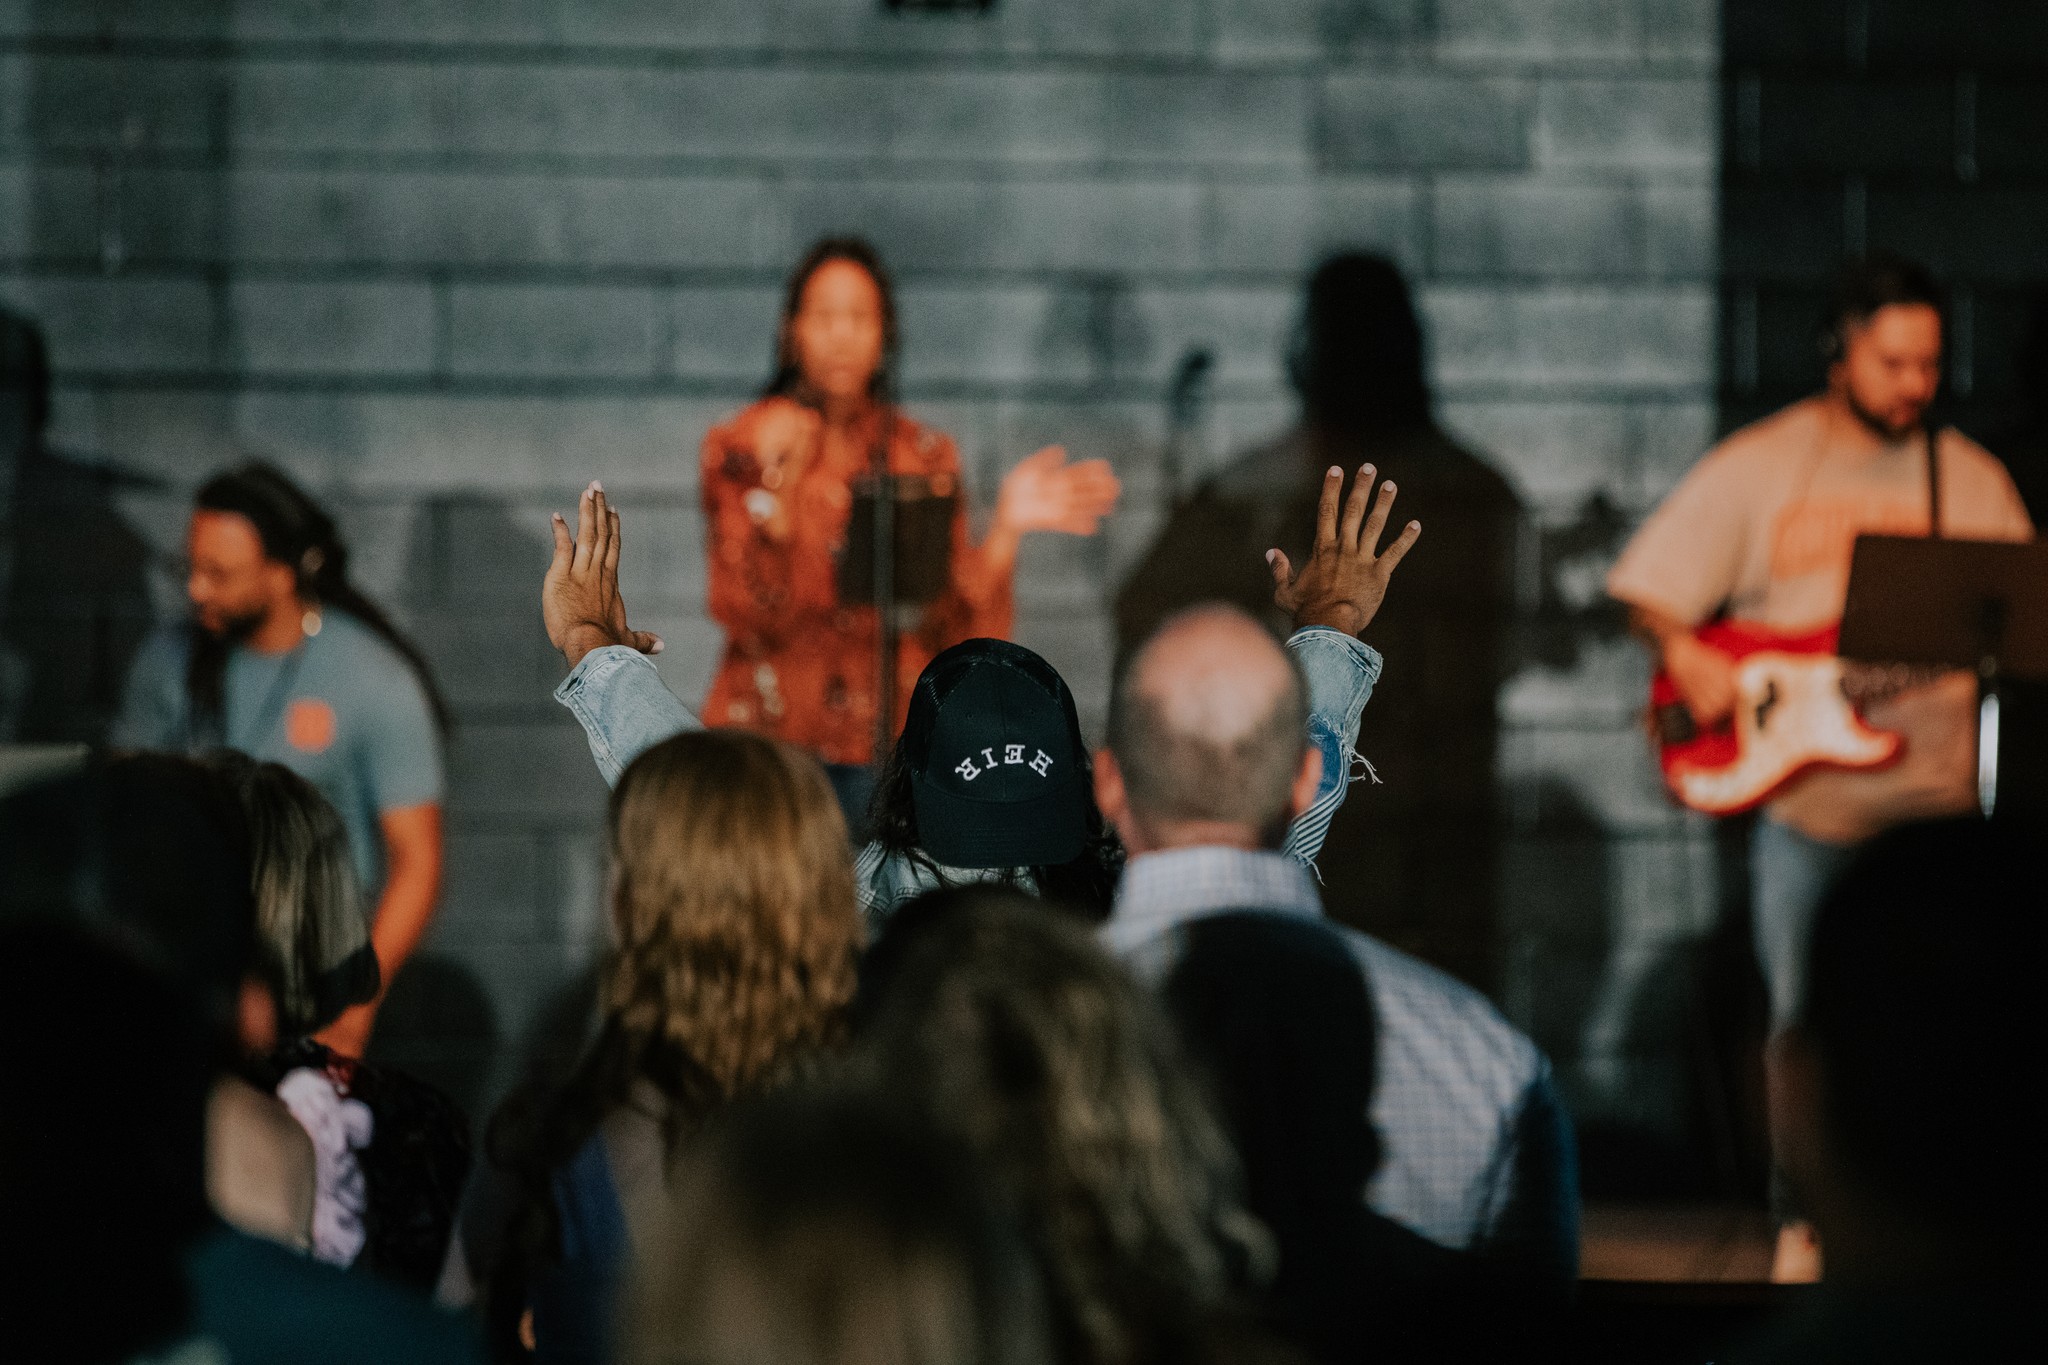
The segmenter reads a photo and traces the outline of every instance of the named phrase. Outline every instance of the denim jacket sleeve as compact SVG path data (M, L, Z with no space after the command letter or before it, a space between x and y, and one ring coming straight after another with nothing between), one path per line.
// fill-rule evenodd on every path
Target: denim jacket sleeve
M1325 627L1309 627L1296 631L1286 643L1308 681L1309 739L1322 756L1322 775L1313 802L1292 824L1283 850L1312 869L1333 817L1345 799L1351 777L1352 758L1363 710L1382 671L1383 659L1376 650L1344 632Z
M701 721L664 684L650 659L626 646L609 646L590 651L554 691L554 698L573 713L586 732L591 753L608 786L615 785L627 765L648 748L679 733L703 728Z

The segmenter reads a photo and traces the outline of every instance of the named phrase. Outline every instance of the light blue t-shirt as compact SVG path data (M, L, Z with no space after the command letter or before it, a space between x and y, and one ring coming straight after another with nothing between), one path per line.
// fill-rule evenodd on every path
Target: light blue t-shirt
M408 662L366 626L343 611L325 611L319 632L287 654L268 655L240 646L231 651L224 678L224 734L199 733L192 724L185 675L190 640L185 626L160 630L142 647L130 675L113 742L132 747L191 752L222 746L289 767L311 781L335 807L347 828L365 895L373 901L382 886L384 866L380 814L442 800L443 780L440 738L422 686Z

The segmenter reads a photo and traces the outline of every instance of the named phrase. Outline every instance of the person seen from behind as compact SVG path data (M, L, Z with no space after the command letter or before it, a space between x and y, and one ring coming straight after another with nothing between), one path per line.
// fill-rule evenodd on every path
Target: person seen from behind
M231 750L207 758L236 794L250 830L259 968L276 1003L276 1043L248 1053L240 1069L246 1077L284 1101L313 1144L316 1169L311 1249L318 1258L345 1267L357 1265L426 1293L434 1289L471 1155L468 1120L447 1095L399 1070L341 1055L315 1039L350 1007L376 998L379 979L344 825L332 807L309 782L281 764L257 762Z
M2025 826L1967 816L1900 827L1867 843L1826 893L1816 915L1800 1013L1774 1035L1766 1059L1773 1152L1799 1206L1816 1226L1824 1275L1809 1310L1743 1357L1754 1362L2037 1361L2048 1357L2048 1335L2037 1306L2046 1261L2038 1231L2048 1210L2032 1083L2048 1064L2036 1005L2042 948L2037 836Z
M468 1326L372 1276L347 1274L310 1256L315 1161L307 1135L280 1101L239 1077L236 1059L276 1038L276 1006L258 955L248 833L234 794L217 772L182 756L142 754L106 757L0 799L0 932L70 931L103 945L162 984L172 1001L135 984L133 998L102 1000L99 993L126 991L119 966L72 963L99 983L65 992L46 1041L56 1052L16 1051L31 1071L56 1056L69 1074L41 1070L43 1081L70 1084L75 1102L28 1100L9 1087L6 1118L28 1117L39 1137L19 1147L8 1141L0 1162L31 1161L0 1182L66 1223L39 1236L5 1237L6 1254L39 1257L39 1263L3 1277L0 1295L69 1278L75 1291L1 1316L10 1349L23 1347L23 1329L55 1308L95 1322L66 1341L87 1341L139 1310L162 1307L161 1265L143 1270L167 1233L189 1229L178 1248L184 1291L178 1350L239 1365L464 1364L479 1357ZM203 1074L192 1080L186 1020L202 1030ZM66 1012L82 1008L94 1016L90 1026L66 1027ZM142 1277L131 1300L119 1273L126 1265ZM100 1245L84 1257L65 1252L83 1237ZM212 1210L192 1219L194 1190ZM25 970L10 951L0 959Z
M913 1112L870 1093L834 1086L786 1091L744 1102L719 1118L684 1152L672 1181L675 1196L631 1297L622 1360L634 1365L1054 1365L1040 1282L1020 1234L964 1153Z
M1306 917L1252 911L1200 917L1185 929L1185 947L1160 993L1187 1049L1211 1085L1244 1169L1248 1207L1275 1239L1276 1273L1266 1298L1266 1319L1323 1364L1489 1360L1544 1354L1564 1303L1561 1295L1517 1265L1497 1266L1481 1253L1449 1249L1370 1209L1359 1197L1381 1165L1382 1145L1370 1119L1377 1061L1373 1003L1348 944L1333 926Z
M1313 801L1322 758L1305 740L1306 686L1294 662L1255 621L1233 607L1194 607L1167 622L1127 662L1112 695L1107 747L1095 762L1096 798L1130 854L1103 940L1149 981L1162 981L1185 945L1186 929L1206 916L1252 910L1321 920L1322 901L1310 870L1281 851L1288 825ZM1363 933L1340 928L1373 1002L1377 1077L1370 1114L1385 1156L1363 1197L1372 1209L1449 1248L1477 1249L1524 1263L1564 1290L1576 1276L1578 1205L1571 1130L1544 1056L1477 991ZM1383 554L1377 550L1393 497L1385 488L1367 512L1370 472L1363 472L1340 516L1341 473L1332 469L1324 484L1316 552L1298 572L1279 550L1271 559L1280 601L1299 610L1328 609L1369 620L1402 553L1420 531L1413 522Z
M840 1040L862 936L843 818L821 765L793 746L738 730L678 734L637 756L618 783L609 807L611 945L600 973L598 1031L565 1083L516 1093L491 1122L485 1168L471 1193L438 1294L446 1303L482 1302L490 1342L502 1359L610 1360L619 1290L660 1206L666 1173L680 1145L732 1099L786 1083Z
M1043 1269L1052 1311L1057 1355L1071 1365L1258 1359L1264 1344L1249 1322L1249 1303L1269 1258L1266 1237L1242 1207L1231 1147L1153 1001L1093 940L1085 927L1012 888L978 886L927 893L897 911L864 961L856 1027L855 1071L966 1144L998 1192L1017 1208Z

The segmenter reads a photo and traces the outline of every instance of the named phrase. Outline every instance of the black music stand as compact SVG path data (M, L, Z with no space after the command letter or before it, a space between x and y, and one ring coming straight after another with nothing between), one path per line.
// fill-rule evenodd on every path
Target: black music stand
M959 494L954 487L941 492L927 477L891 474L878 481L870 475L853 484L853 503L838 564L838 596L841 604L878 606L876 739L873 760L878 772L893 747L897 686L898 610L908 607L923 607L943 595L950 580L952 531Z
M1855 544L1838 652L1854 662L1964 668L1977 676L1979 692L1978 787L1980 807L1987 816L2039 820L2048 816L2048 642L2048 542L2011 543L1913 537L1863 536Z

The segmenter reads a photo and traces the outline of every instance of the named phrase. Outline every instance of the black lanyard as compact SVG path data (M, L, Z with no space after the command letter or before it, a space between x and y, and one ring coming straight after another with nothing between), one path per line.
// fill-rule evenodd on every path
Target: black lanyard
M284 658L256 713L256 725L246 733L246 743L235 744L224 700L222 719L223 740L227 747L255 756L258 745L273 726L281 723L291 690L311 639L306 635Z
M1942 537L1940 463L1937 430L1930 422L1925 428L1929 512L1930 516L1930 538L1938 539Z

